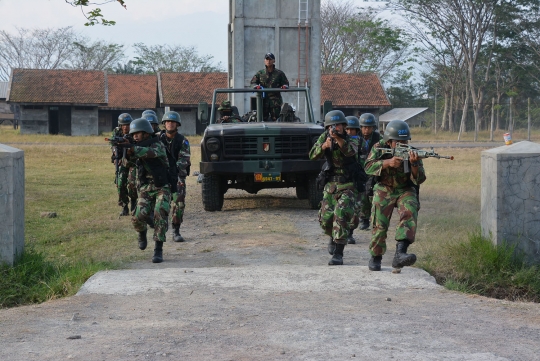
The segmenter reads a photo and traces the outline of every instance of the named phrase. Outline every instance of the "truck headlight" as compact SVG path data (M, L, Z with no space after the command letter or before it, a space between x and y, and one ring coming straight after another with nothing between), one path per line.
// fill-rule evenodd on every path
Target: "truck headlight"
M220 147L220 143L218 139L216 138L209 138L206 142L206 148L211 152L216 152Z

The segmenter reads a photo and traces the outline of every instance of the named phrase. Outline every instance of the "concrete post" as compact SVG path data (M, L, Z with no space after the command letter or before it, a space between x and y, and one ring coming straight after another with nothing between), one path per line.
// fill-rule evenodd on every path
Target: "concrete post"
M24 172L24 151L1 144L0 145L0 263L6 263L13 266L17 255L23 252L24 244L24 221L25 217L24 210L25 179Z
M512 245L516 245L516 249L525 254L526 262L540 264L540 144L523 141L511 145L494 148L482 152L481 163L481 221L482 235L491 238L495 245L499 245L505 242Z

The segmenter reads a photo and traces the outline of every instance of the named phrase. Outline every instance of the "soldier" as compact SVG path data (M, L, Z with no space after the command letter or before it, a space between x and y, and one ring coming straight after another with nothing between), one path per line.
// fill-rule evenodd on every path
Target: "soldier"
M368 174L378 177L378 181L374 187L373 206L371 217L373 227L371 242L369 248L371 255L368 267L372 271L380 271L382 256L386 251L386 237L393 210L396 207L400 218L396 230L395 238L397 242L395 255L392 264L393 268L400 268L414 264L416 260L416 255L406 253L409 245L414 242L415 237L419 204L415 187L424 182L426 178L422 162L415 151L409 152L409 165L410 173L404 173L403 159L382 153L381 148L396 148L396 144L400 143L407 144L411 138L409 126L402 120L392 120L387 126L382 140L373 147L367 159L365 169Z
M324 187L324 192L319 211L319 222L326 235L331 236L329 248L334 254L328 265L343 265L343 252L347 242L347 238L353 222L355 201L357 196L355 186L347 169L347 164L356 162L357 149L355 143L351 141L345 130L347 122L343 113L337 109L326 113L324 124L326 131L322 133L312 148L309 155L311 160L316 160L326 157L328 165L325 169L327 183Z
M221 104L218 110L220 113L220 117L218 121L218 123L237 123L242 122L242 120L238 115L234 114L229 100L224 100Z
M373 145L378 143L381 138L380 133L376 129L377 126L374 114L366 113L360 116L360 122L361 132L363 140L359 149L360 157L364 166L368 155L372 149ZM365 193L361 193L360 216L360 230L367 230L369 227L369 221L371 213L373 192L373 186L375 182L375 177L371 177L368 180Z
M153 207L154 215L154 232L153 239L155 243L154 253L152 263L161 263L163 259L163 244L166 240L166 234L168 227L168 218L171 198L170 181L168 172L169 166L166 149L158 137L154 136L154 131L149 122L142 117L132 122L130 128L135 144L123 143L127 149L127 153L137 159L137 173L140 185L140 193L135 214L132 218L132 223L135 229L139 233L138 240L139 249L144 250L147 246L147 222Z
M171 212L172 216L172 224L174 229L173 240L176 242L184 242L184 238L181 235L179 230L183 220L183 216L185 208L186 186L186 178L189 174L190 164L190 148L189 141L183 135L178 132L178 128L182 125L180 116L177 112L171 111L165 113L162 119L162 123L165 127L165 131L160 134L160 139L176 163L177 177L177 192L173 194L173 200Z
M151 125L154 130L154 135L159 135L159 134L161 131L160 127L159 129L159 124L158 117L154 114L156 113L153 114L148 111L144 111L146 112L143 112L142 118L147 119Z
M357 117L353 116L346 116L347 124L346 131L350 138L352 142L356 144L357 149L360 149L361 144L362 140L358 135L360 128L359 121ZM353 236L354 229L358 228L359 219L359 215L361 207L362 195L365 192L358 192L357 197L355 201L355 214L353 224L353 226L350 230L347 240L349 245L357 243ZM364 164L358 153L355 158L358 163L363 169Z
M275 57L273 53L267 53L265 56L265 68L256 73L251 80L251 85L254 89L275 88L288 89L289 85L289 82L284 72L276 68L275 67ZM263 100L263 119L267 119L269 115L274 122L280 115L281 108L283 101L280 92L270 92L265 94Z
M137 201L137 193L135 177L135 164L126 156L122 150L117 147L113 147L113 162L118 162L118 172L116 180L118 196L119 196L118 205L123 208L119 216L128 216L129 212L128 205L131 205L131 212L134 213ZM130 124L133 119L129 113L123 113L118 118L119 127L115 128L112 133L112 137L123 137L128 138L130 133Z

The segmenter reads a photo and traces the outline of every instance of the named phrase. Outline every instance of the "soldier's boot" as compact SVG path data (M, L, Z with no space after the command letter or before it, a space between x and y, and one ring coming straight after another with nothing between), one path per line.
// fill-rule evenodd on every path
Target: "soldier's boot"
M356 241L353 236L353 231L355 231L351 229L349 232L348 238L347 239L347 243L350 244L356 244Z
M396 252L392 263L392 267L397 268L401 268L405 266L409 266L413 265L416 261L416 254L407 254L407 249L410 243L406 240L402 240L397 242L396 248Z
M328 245L328 251L330 255L333 255L336 248L336 243L334 242L332 237L331 236Z
M137 199L131 199L131 215L135 215L136 208L137 204Z
M185 241L183 237L181 235L179 229L180 229L180 225L173 225L174 229L173 234L173 241L176 242L183 242Z
M163 248L163 242L157 241L155 241L155 245L153 258L152 259L152 263L161 263L163 260L163 251L162 246Z
M141 250L145 250L147 247L147 231L143 231L138 233L138 245Z
M361 220L359 229L361 230L365 230L369 228L369 219L362 218Z
M343 253L345 246L345 244L337 244L336 242L336 247L332 258L329 262L328 265L343 265Z
M381 271L381 266L382 256L378 255L380 256L371 256L370 260L369 261L368 267L370 271Z
M127 216L129 215L129 211L127 203L126 205L123 205L123 208L121 214L120 212L120 216Z

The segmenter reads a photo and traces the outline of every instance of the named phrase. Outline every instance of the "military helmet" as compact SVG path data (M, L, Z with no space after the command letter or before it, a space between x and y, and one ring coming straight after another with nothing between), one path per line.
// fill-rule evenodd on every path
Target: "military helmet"
M155 111L150 109L146 109L148 110L143 111L142 116L143 117L147 114L152 114L156 116L157 118L157 115Z
M231 102L228 100L224 100L221 104L219 108L218 107L218 111L228 110L232 110L231 106Z
M361 128L363 126L369 127L370 126L376 127L377 125L374 114L369 113L365 113L361 115L359 119L360 124Z
M133 119L130 114L126 113L122 113L118 118L118 124L121 125L129 125L133 120Z
M333 110L328 112L325 116L324 121L325 119L324 124L325 128L332 125L343 124L347 125L347 120L345 117L343 112L339 110Z
M347 122L347 126L346 129L360 129L360 126L358 118L354 116L347 116L346 118Z
M410 140L411 136L409 127L407 123L401 120L393 120L388 123L384 132L383 139L385 143L389 140Z
M157 116L155 114L147 113L142 115L142 118L147 119L150 123L151 124L155 124L159 125L159 122Z
M173 111L167 111L163 116L161 123L163 124L167 121L172 121L178 123L179 127L181 124L181 120L180 116L177 112Z
M154 134L154 130L148 120L144 118L140 118L133 120L130 125L130 134L143 131L149 134Z

